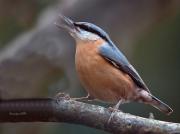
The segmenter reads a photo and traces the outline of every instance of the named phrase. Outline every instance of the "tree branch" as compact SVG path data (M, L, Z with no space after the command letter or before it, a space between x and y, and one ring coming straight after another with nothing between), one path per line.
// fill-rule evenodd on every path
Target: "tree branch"
M109 132L113 133L130 134L138 133L143 134L180 134L180 124L161 121L156 120L152 119L148 119L120 112L116 112L113 117L110 123L107 123L111 113L108 109L102 107L75 101L64 96L62 96L57 99L52 99L48 98L42 99L21 99L1 100L0 105L0 123L11 122L63 122L68 123L79 124L103 130Z

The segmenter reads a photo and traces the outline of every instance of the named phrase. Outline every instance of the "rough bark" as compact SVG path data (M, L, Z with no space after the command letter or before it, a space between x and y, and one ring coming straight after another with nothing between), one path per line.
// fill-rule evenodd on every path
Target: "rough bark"
M139 134L180 134L180 124L176 123L166 122L152 119L144 118L125 113L119 111L115 113L111 121L108 124L108 120L111 114L110 110L103 107L89 104L75 101L65 96L62 96L55 99L48 98L40 99L21 99L1 100L0 105L0 123L15 122L13 123L22 122L61 122L77 124L88 126L94 128L100 129L111 133L132 134L138 133Z

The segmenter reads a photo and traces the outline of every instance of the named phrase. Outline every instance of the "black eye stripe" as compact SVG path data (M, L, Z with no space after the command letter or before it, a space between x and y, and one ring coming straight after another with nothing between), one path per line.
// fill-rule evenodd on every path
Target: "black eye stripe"
M95 34L99 36L105 40L108 41L108 37L107 36L104 32L104 31L101 30L92 25L84 23L74 23L74 25L79 27L80 28L84 30Z

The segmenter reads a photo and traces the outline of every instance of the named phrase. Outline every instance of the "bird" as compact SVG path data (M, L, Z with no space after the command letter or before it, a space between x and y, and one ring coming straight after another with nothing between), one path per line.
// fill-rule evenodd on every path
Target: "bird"
M65 29L75 40L76 47L75 58L75 65L78 76L83 87L84 87L88 94L87 96L79 98L79 100L94 100L94 99L108 103L115 104L114 109L118 109L121 104L132 102L136 102L141 103L148 104L156 108L165 114L169 115L174 111L170 107L152 94L145 83L140 76L136 70L126 57L120 50L113 42L110 37L103 29L99 27L94 24L87 22L76 22L65 16L60 14L55 24L57 27Z

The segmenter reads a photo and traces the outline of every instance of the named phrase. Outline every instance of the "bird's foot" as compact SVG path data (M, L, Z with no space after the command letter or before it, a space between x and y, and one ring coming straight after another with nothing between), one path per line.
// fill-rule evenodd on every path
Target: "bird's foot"
M54 98L57 100L59 100L63 98L63 99L70 100L71 99L69 95L64 93L60 93L62 92L58 93L57 93Z
M70 100L70 99L76 101L92 101L95 99L88 94L86 97L75 98L71 98L68 94L63 93L59 92L61 93L57 93L54 98L57 100L63 99Z
M108 109L111 113L111 114L108 120L107 124L110 124L111 121L116 112L120 112L122 110L117 109L114 107L109 107Z
M116 112L120 112L122 110L119 110L120 103L121 105L123 101L122 99L113 107L109 107L108 109L111 113L111 114L108 120L107 124L110 124L111 121Z
M120 112L122 110L117 109L114 107L108 107L109 112L113 113L114 112Z
M78 98L72 98L73 100L78 101L93 101L95 99L93 97L88 94L87 96Z

